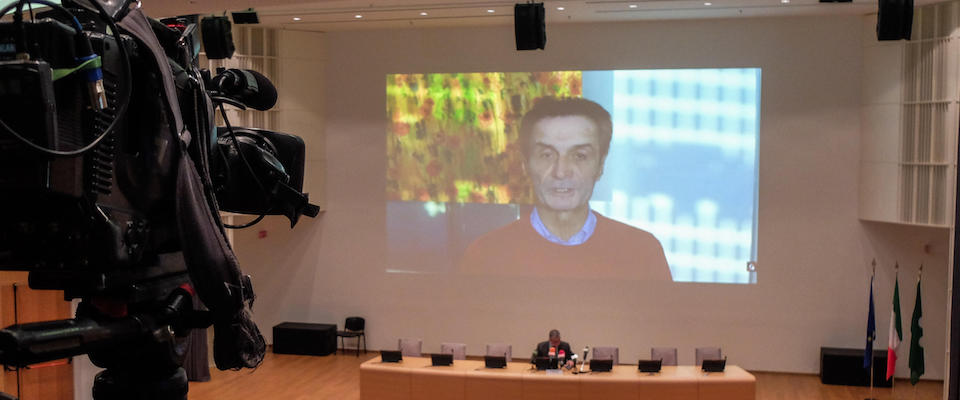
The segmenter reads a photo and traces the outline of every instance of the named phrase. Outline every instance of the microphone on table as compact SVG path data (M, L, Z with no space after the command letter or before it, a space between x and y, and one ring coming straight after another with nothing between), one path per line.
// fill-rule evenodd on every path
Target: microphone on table
M583 372L584 367L586 363L587 358L589 351L589 346L585 346L583 350L584 355L583 358L583 362L581 363L580 370L579 372Z
M561 349L558 353L558 369L562 367L565 363L565 351Z
M574 364L575 366L578 361L578 356L577 354L573 354L570 358L570 360L574 362Z

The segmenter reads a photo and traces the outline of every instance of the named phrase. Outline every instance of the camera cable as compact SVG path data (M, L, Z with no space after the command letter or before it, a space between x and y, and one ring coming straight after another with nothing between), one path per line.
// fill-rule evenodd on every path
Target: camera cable
M229 135L240 158L248 170L257 185L265 196L265 200L267 200L268 204L272 197L265 187L259 179L251 165L246 158L240 146L239 141L234 133L233 129L229 122L223 103L221 101L218 105L220 110ZM242 225L238 225L224 224L224 227L231 229L241 229L250 227L260 222L265 216L265 214L260 214L257 218L252 221Z
M129 56L121 38L119 29L111 18L97 1L91 1L101 16L108 25L117 43L123 66L125 81L118 96L120 101L118 109L112 122L93 140L88 144L76 150L63 151L44 147L37 144L19 134L2 120L0 120L0 126L15 138L31 149L56 157L69 157L83 154L99 145L115 128L126 112L130 101L132 80ZM84 36L81 41L78 37L78 42L83 47L82 41L86 41L86 48L90 47L89 41L83 33L83 29L77 18L64 7L46 0L21 0L0 10L0 15L4 15L15 8L14 19L19 31L18 47L18 51L26 52L26 33L22 22L24 4L41 4L62 12L69 16L78 30L76 35ZM100 61L99 57L91 58L86 56L83 64L88 68L98 68Z

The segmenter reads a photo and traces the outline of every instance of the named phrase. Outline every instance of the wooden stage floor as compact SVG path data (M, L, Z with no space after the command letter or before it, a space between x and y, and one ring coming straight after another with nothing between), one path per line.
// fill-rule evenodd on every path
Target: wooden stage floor
M322 357L278 355L268 352L263 364L256 370L230 371L220 371L212 368L212 381L190 384L189 400L251 399L296 400L318 399L359 400L359 367L362 362L379 355L373 351L365 355L339 355ZM757 400L864 400L869 394L869 388L827 385L821 384L818 376L812 375L759 372L753 372L757 379ZM874 396L877 400L938 400L942 398L943 381L922 381L914 388L905 380L897 379L895 394L889 389L875 389Z

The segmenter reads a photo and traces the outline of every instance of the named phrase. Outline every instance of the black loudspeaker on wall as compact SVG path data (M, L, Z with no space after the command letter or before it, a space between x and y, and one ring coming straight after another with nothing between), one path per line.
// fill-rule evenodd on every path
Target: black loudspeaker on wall
M524 4L516 4L514 12L516 44L517 50L527 50L544 49L546 41L545 24L545 9L543 3L526 3Z
M877 40L897 40L904 39L909 40L911 36L914 4L912 0L878 0Z

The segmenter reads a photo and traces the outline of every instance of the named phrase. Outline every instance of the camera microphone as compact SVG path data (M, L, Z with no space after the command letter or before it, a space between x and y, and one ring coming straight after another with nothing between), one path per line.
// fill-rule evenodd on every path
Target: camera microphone
M214 89L222 95L238 102L247 107L262 111L268 110L276 104L277 98L277 92L275 87L268 78L256 71L243 69L229 69L219 73L214 79Z

